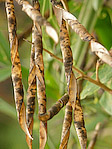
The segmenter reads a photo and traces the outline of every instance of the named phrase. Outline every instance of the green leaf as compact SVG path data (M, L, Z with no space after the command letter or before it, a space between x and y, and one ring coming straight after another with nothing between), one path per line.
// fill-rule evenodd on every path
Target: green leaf
M107 7L106 10L107 10L110 17L111 23L112 25L112 8Z
M11 64L10 57L10 50L9 45L5 38L4 37L0 31L0 63L7 64Z
M10 78L11 72L11 68L9 67L3 67L5 68L0 68L0 82L6 80L9 76Z
M100 102L99 102L104 109L108 114L112 115L112 95L107 92L104 92L100 99ZM110 87L112 88L112 82Z
M106 10L108 9L103 9L99 18L97 21L95 28L95 31L99 40L99 42L101 42L109 51L112 45L112 28L111 19L108 11Z
M1 112L15 119L16 119L16 112L15 108L2 99L0 97L0 112Z
M99 72L99 77L101 82L103 83L107 83L112 77L112 69L109 65L105 64L104 65L100 67ZM81 93L81 99L86 98L86 96L88 96L96 92L100 87L90 82L87 82ZM94 73L91 78L96 79L96 73Z

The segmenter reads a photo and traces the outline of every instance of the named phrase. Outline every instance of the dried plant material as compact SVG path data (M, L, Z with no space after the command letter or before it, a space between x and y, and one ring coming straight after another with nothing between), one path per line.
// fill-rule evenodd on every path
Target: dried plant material
M46 31L49 36L53 39L56 44L58 43L58 35L55 29L47 22L45 18L43 18L39 11L39 10L36 9L30 5L28 1L20 0L16 0L20 6L21 5L22 5L22 9L35 23L36 21L36 25L39 24L39 26L45 25L44 26L46 27Z
M83 113L82 108L80 103L80 99L78 95L77 94L76 102L75 102L74 117L74 122L76 130L79 140L81 147L81 149L86 149L87 143L87 135L84 123Z
M112 56L112 48L108 51L111 56Z
M13 2L12 0L8 0L6 3L6 9L8 21L9 38L10 44L11 53L12 69L12 78L14 89L15 100L17 113L19 121L19 123L24 132L28 135L31 140L32 138L28 130L26 122L26 118L25 107L23 100L24 94L23 90L22 79L21 66L19 57L18 48L18 42L16 32L16 20L14 11L14 7Z
M66 26L66 24L64 20L62 20L62 24L60 30L60 45L62 52L63 57L63 61L65 69L65 74L68 86L69 87L70 76L72 69L73 61L72 52L70 46L70 42L68 32Z
M32 149L32 138L31 140L27 134L26 136L26 141L28 145L29 149ZM33 118L30 124L28 129L31 136L32 136L33 128Z
M57 45L58 43L58 39L59 41L57 33L54 29L54 27L53 29L50 25L46 25L46 33L54 40Z
M75 103L77 91L77 84L75 76L72 70L73 62L72 52L70 46L70 42L68 32L66 26L65 20L60 20L63 22L59 22L60 21L57 17L57 19L59 23L61 27L60 28L60 46L62 51L64 67L65 67L65 74L67 82L69 97L69 101L66 107L65 116L62 130L62 134L60 146L60 149L66 149L67 147L70 131L71 124L72 120L72 108L75 109ZM57 14L56 11L59 13L58 11L54 9L55 10L55 14ZM62 8L60 7L59 7L60 9ZM62 15L61 13L60 17Z
M61 2L63 6L66 11L69 11L67 0L61 0ZM68 31L69 34L69 26L67 22L66 23L66 27Z
M57 19L59 26L61 26L62 23L62 12L57 9L56 7L53 7L54 13ZM57 7L59 7L60 9L62 9L62 3L65 9L65 10L68 10L68 9L65 3L66 0L63 1L63 0L61 0L61 2L52 1L52 4L56 4ZM61 3L61 2L63 2ZM67 27L69 27L67 26ZM68 25L68 24L67 24Z
M77 90L77 86L76 79L73 72L72 71L73 61L72 52L70 46L70 42L68 32L66 26L65 20L62 19L61 25L60 30L60 46L62 51L64 67L65 67L65 74L67 82L69 97L69 101L66 107L65 114L65 116L62 130L62 134L60 146L60 149L66 149L67 147L70 131L71 124L72 120L72 107L74 110L75 106L75 103ZM59 20L58 21L59 23Z
M34 32L35 36L34 35L35 39L34 43L35 49L35 62L36 68L37 72L36 70L37 87L37 93L39 108L39 114L43 114L46 113L46 96L45 89L44 74L44 69L43 58L42 53L43 49L42 44L42 37L41 35L36 28L35 26ZM47 139L47 122L40 122L40 148L42 148L43 149Z
M21 108L20 107L19 118L19 123L21 127L27 136L32 140L34 139L32 138L29 131L27 127L26 120L26 111L25 106L23 101Z
M91 43L91 48L92 52L99 52L104 53L108 55L109 55L109 53L106 48L105 48L100 44L97 42L93 40L89 43Z
M88 149L94 149L95 144L97 140L97 137L99 133L101 125L100 121L99 123L96 124L98 125L96 125L94 133L92 139L89 144L88 147Z
M31 52L30 63L30 67L28 80L28 84L27 97L27 102L26 117L27 125L31 136L32 136L33 126L33 116L35 107L35 103L36 87L36 83L35 68L36 70L35 63L35 50L34 45L32 45ZM28 145L30 149L32 149L32 141L26 134L26 140ZM34 42L34 31L32 28L32 42Z
M61 0L61 2L63 5L64 9L68 11L68 5L67 0Z
M99 60L97 60L96 65L96 79L99 83L100 82L99 75L99 70L100 64Z
M70 20L77 20L77 18L67 11L65 10L59 5L58 4L55 0L51 0L53 7L53 9L57 10L54 12L59 12L60 16L63 16L61 17L65 20L69 19Z
M75 104L77 92L78 88L77 90L77 82L74 74L72 70L71 74L69 88L69 99L71 100L69 100L71 103L73 110L75 108Z
M59 11L54 7L53 6L54 13L57 19L57 21L59 25L60 27L62 23L62 13L59 12L61 11ZM60 6L59 5L59 7L60 7Z
M46 99L45 88L44 73L44 69L43 58L42 53L43 49L42 44L42 37L40 33L38 31L36 27L35 26L34 32L34 36L35 42L34 40L35 54L35 59L36 71L37 87L37 95L39 103L39 105L40 105L42 109L39 109L39 113L43 113L42 114L46 112L46 109L45 111L44 107L46 103ZM44 103L41 103L42 102Z
M93 38L84 27L83 25L78 22L77 18L67 11L62 8L58 6L54 0L52 0L52 3L54 7L54 11L56 15L57 13L57 18L60 22L63 18L66 22L67 20L67 22L74 31L79 35L82 40L86 41L90 41L92 38L93 40ZM59 15L59 20L58 18Z
M63 18L70 26L80 37L81 39L85 41L89 41L91 45L91 49L93 53L94 51L96 55L104 62L108 64L112 67L112 58L109 53L101 44L97 43L92 35L88 33L88 32L83 25L78 22L77 18L67 11L62 8L58 5L57 4L54 0L52 0L53 8L54 6L54 11L56 15L57 19L60 25Z
M69 99L69 98L68 94L65 94L62 98L57 101L47 112L47 113L39 115L38 116L39 120L43 121L47 121L54 117L67 103Z
M67 147L69 137L70 133L70 129L72 120L72 107L70 102L68 102L66 106L65 113L65 115L63 125L62 133L60 147L58 148L62 149L66 149Z
M41 121L40 122L40 131L39 129L40 133L40 144L39 148L42 149L46 148L45 147L45 146L47 139L47 123L45 123ZM46 128L46 129L45 130L45 128Z
M82 40L87 41L92 41L90 40L94 39L88 32L83 25L78 22L78 20L72 20L66 19L66 20L72 29L79 35Z
M104 46L103 46L99 43L94 40L93 41L92 39L90 43L92 52L96 52L95 53L102 61L106 63L112 67L112 58L110 54Z
M34 45L32 45L31 53L30 62L30 67L28 81L28 87L29 85L27 92L27 115L26 120L27 118L27 124L29 125L32 120L33 112L34 114L35 101L36 87L36 78L35 73L36 69L35 71L36 68L35 63L35 52ZM35 33L32 33L32 43L34 39L34 38L33 34ZM31 117L31 121L30 119Z
M44 72L43 55L42 56L43 49L42 40L42 36L40 24L36 24L34 21L34 40L35 56L35 63L36 69L35 73L36 73L37 91L37 95L39 108L39 114L45 114L46 112L46 94L45 89ZM44 149L46 143L47 137L47 122L44 122L40 121L40 148L43 149ZM35 6L39 11L39 4L37 0L36 2L36 7L34 4L34 8Z
M92 35L88 33L88 32L83 25L78 22L77 18L67 11L62 8L58 5L57 4L54 0L52 0L53 8L54 6L54 11L56 15L57 19L60 25L63 18L70 26L80 37L81 39L85 41L89 41L91 45L91 49L93 53L94 51L96 55L104 62L108 64L112 67L112 58L109 53L106 49L106 48L101 45L102 44L97 43Z

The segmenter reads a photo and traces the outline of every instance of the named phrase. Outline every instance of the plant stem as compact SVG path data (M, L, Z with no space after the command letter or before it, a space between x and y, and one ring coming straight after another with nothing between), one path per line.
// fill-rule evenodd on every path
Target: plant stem
M47 0L43 0L42 12L42 16L44 16L45 7L46 1Z
M53 14L51 1L49 0L49 4L50 14L50 18L52 18Z

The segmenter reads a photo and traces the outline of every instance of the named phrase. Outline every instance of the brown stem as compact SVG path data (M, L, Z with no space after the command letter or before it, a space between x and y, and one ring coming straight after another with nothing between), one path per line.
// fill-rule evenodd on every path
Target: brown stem
M46 49L43 49L44 51L48 53L51 57L53 57L59 61L63 63L63 60L52 53Z
M112 94L112 89L109 88L105 85L100 82L98 82L98 81L91 78L84 74L84 72L83 72L74 66L72 66L73 69L82 76L83 79L87 80L92 83L100 87L111 94ZM61 62L63 62L63 60L55 55L49 51L45 49L42 49L49 54L51 54L49 55Z
M28 29L25 29L22 33L18 35L19 46L22 44L23 40L23 38L27 38L31 33L32 29L32 25L30 25L26 28Z

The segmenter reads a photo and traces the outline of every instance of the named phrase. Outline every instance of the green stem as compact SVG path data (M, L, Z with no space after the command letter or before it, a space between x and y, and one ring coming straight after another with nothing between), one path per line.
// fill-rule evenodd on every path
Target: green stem
M51 1L49 0L49 4L50 14L50 18L52 18L53 14Z
M47 0L43 0L42 12L42 16L44 16L45 7L46 1Z

